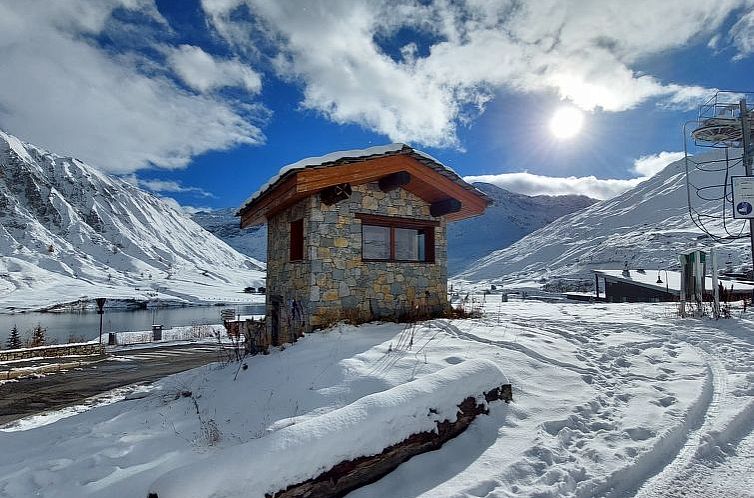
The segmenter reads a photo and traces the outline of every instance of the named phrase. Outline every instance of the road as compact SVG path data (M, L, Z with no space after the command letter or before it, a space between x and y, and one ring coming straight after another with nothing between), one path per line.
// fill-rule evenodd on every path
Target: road
M85 399L112 389L135 383L148 383L169 375L220 360L222 353L217 345L205 344L187 345L183 345L121 350L114 352L104 360L91 363L76 369L36 378L19 379L18 381L0 384L0 425L34 414L75 404Z

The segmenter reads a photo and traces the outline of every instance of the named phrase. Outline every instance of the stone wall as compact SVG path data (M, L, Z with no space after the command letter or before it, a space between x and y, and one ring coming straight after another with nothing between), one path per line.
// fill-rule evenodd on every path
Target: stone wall
M304 218L304 240L306 244L309 227L310 198L301 201L268 221L266 308L267 327L270 332L273 328L272 319L274 307L277 306L280 334L278 338L271 337L271 341L274 345L294 340L299 335L310 330L306 314L298 314L294 312L295 303L302 307L308 301L311 264L307 253L302 261L290 261L290 222ZM273 301L279 300L277 305Z
M48 346L9 350L0 350L0 361L20 360L38 357L55 357L74 356L101 355L105 354L104 346L97 344L68 344L70 345Z
M387 193L381 191L376 182L354 186L351 198L330 206L322 204L318 195L309 197L269 221L267 283L268 326L273 297L278 296L282 312L280 320L282 340L289 340L298 333L325 326L341 319L364 321L375 319L395 319L419 309L439 313L447 308L447 278L446 221L429 215L429 204L406 190L397 189ZM435 262L378 262L362 261L362 240L361 221L354 216L359 213L437 221L440 225L435 228ZM304 223L305 262L289 262L289 222L302 218Z

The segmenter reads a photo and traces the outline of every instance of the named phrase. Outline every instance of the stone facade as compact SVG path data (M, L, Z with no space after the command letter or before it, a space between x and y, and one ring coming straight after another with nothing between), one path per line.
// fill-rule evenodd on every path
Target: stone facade
M268 221L267 300L267 326L273 333L273 343L294 340L301 333L326 326L342 319L360 322L375 319L395 319L417 311L439 313L447 309L446 223L444 219L431 217L429 203L401 188L385 193L379 189L377 182L354 186L350 198L330 206L323 204L317 194L302 200ZM434 232L434 262L362 261L362 225L358 213L438 222ZM303 218L304 232L304 258L300 261L289 261L290 223Z

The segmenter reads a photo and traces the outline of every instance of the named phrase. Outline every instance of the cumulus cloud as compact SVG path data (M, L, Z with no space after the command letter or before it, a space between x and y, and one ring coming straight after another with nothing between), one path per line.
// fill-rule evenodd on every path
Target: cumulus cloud
M593 176L579 177L572 176L568 177L554 177L534 174L526 172L517 172L492 175L480 175L463 177L468 182L480 182L489 183L513 192L529 195L582 195L601 200L610 198L620 194L638 185L644 178L639 178L623 180L619 179L599 179Z
M661 171L669 164L684 158L684 152L671 152L663 151L659 153L642 156L635 161L633 167L633 172L644 177L650 177Z
M164 193L164 192L177 193L188 193L203 197L216 197L211 193L206 191L198 187L188 186L183 185L179 182L170 180L152 179L140 179L134 175L130 175L124 179L133 185L147 189L153 192Z
M60 153L73 155L110 172L125 173L153 165L169 168L182 167L194 156L209 150L229 148L241 144L260 144L264 138L258 125L260 117L259 109L251 105L237 105L209 95L199 95L183 90L166 74L154 70L155 65L135 53L111 53L98 46L91 37L108 33L112 26L113 12L119 9L131 9L131 17L140 16L139 23L130 27L138 33L152 22L164 29L164 22L151 0L105 0L98 2L79 0L52 1L0 2L0 127L22 138ZM148 66L150 73L142 72L142 66Z
M636 178L626 179L600 179L593 176L577 177L573 176L565 177L555 177L522 172L469 176L463 178L468 182L481 182L493 184L510 191L527 195L582 195L601 200L612 198L636 186L661 171L669 164L683 158L685 153L663 151L657 154L643 156L634 161L632 172L641 176Z
M225 87L240 86L252 93L260 92L262 84L260 75L249 67L237 60L217 60L199 47L184 44L174 48L172 47L166 49L168 63L183 81L192 88L200 92L206 92Z
M334 122L358 124L397 140L432 146L457 145L457 126L478 114L498 89L525 92L552 92L586 110L625 111L651 99L667 107L688 108L715 90L661 80L652 75L639 72L634 66L639 59L688 45L695 37L713 36L728 16L745 4L746 0L689 0L618 2L591 0L520 2L507 1L425 2L349 0L319 0L302 4L294 0L202 0L202 6L216 32L241 53L254 52L258 39L278 50L271 58L278 75L303 84L303 107L320 112ZM421 50L410 44L392 52L383 44L400 30L420 33L428 46Z
M212 208L208 207L198 207L189 205L185 205L181 204L174 198L165 196L161 196L160 199L166 203L171 207L176 210L187 215L190 215L202 211L212 211Z

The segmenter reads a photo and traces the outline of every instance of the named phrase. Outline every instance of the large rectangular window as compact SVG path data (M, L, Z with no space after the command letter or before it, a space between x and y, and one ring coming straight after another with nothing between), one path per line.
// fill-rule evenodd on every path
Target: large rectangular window
M369 261L426 262L434 262L434 229L438 223L431 220L422 220L361 214L356 215L362 222L362 259Z

